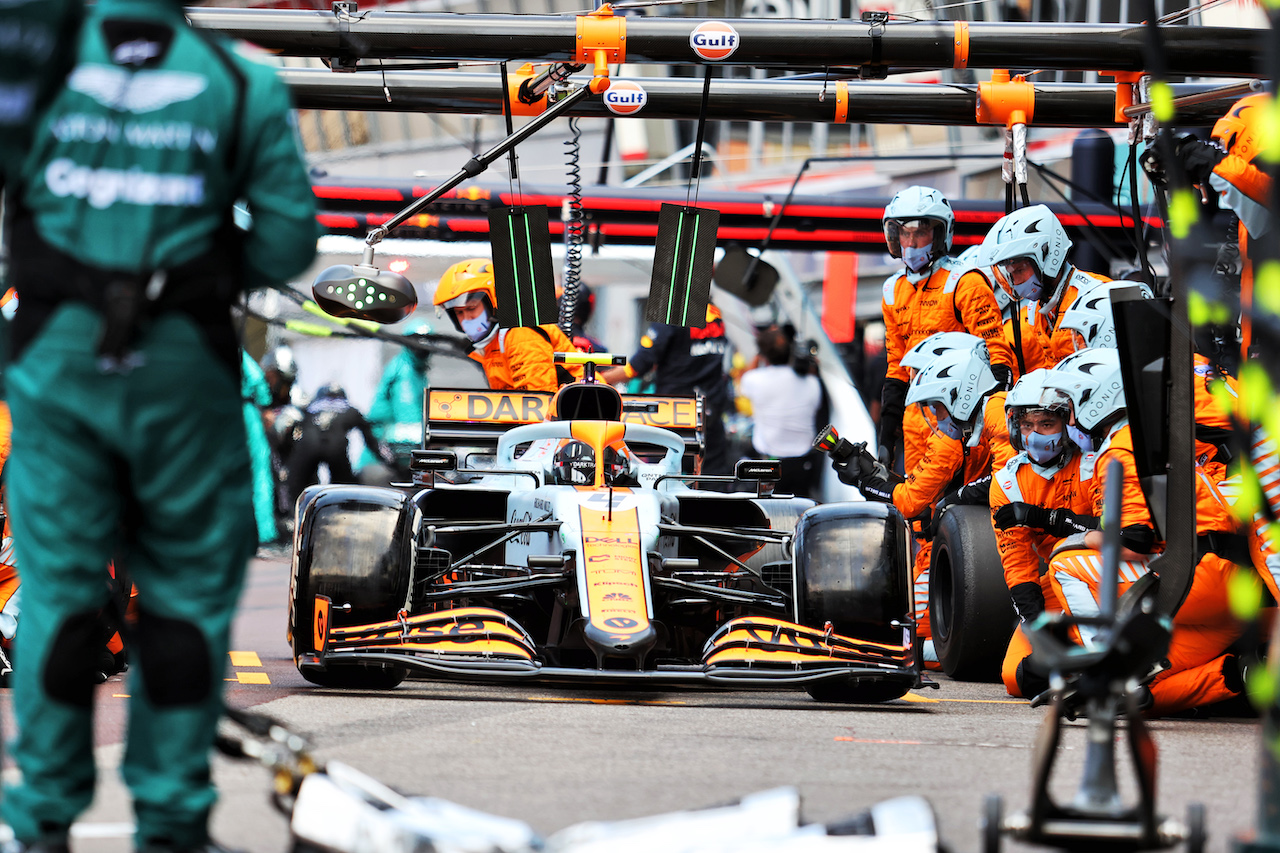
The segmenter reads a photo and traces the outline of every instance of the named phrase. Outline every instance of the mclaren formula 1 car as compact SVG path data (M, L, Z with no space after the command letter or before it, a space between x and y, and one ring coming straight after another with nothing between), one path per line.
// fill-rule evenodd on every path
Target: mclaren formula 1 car
M298 501L288 632L297 665L304 678L323 687L392 688L407 677L646 687L802 688L819 701L885 702L923 684L910 605L907 527L893 507L875 503L815 504L807 499L771 494L779 463L744 460L731 478L692 475L700 451L701 409L695 398L623 396L610 386L588 381L564 386L555 394L432 389L424 402L424 447L414 453L414 483L398 489L341 485L311 487Z

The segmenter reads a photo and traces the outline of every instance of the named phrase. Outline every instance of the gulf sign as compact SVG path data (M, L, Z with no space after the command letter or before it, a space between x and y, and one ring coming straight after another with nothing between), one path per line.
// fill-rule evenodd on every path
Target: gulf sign
M702 59L712 61L724 60L733 54L739 45L740 37L734 27L722 21L708 21L697 26L690 34L690 44L695 54Z
M624 80L614 80L604 94L603 99L608 110L617 115L630 115L638 112L647 104L647 93L638 83Z

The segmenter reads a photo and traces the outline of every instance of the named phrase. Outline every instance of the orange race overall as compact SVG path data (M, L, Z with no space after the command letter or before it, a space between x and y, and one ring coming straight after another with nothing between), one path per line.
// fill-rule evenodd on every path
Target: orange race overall
M553 358L555 352L574 353L578 350L556 325L549 325L534 327L501 328L484 346L482 351L472 351L471 357L482 364L491 389L555 392L560 384Z
M955 278L950 259L943 258L926 278L903 272L885 281L882 299L882 311L886 332L887 365L884 404L882 409L881 444L893 451L886 441L896 444L898 429L902 431L905 471L913 470L923 455L930 428L923 415L914 406L904 412L904 402L911 371L901 365L901 359L910 348L931 335L946 331L966 332L982 338L987 345L992 367L1006 367L1014 377L1017 371L1014 355L1002 332L1000 310L990 286L980 272L974 270Z
M1091 484L1094 456L1084 456L1073 450L1065 460L1044 466L1032 462L1025 452L1017 454L1002 468L994 473L990 493L992 515L1008 504L1021 502L1048 509L1063 508L1075 513L1089 514L1092 506ZM1035 584L1040 588L1044 609L1054 613L1062 609L1048 576L1040 573L1041 561L1048 559L1058 541L1057 537L1034 528L1014 526L1003 530L996 528L995 533L1007 585L1010 590ZM1010 642L1002 667L1002 680L1011 696L1029 696L1041 691L1033 687L1025 662L1031 651L1030 643L1020 624ZM1020 621L1025 622L1038 617L1038 612L1020 612Z
M944 494L987 473L990 469L990 455L985 447L967 448L962 441L931 431L927 436L924 453L904 482L897 484L892 491L892 503L906 519L914 519L929 510ZM917 537L918 549L913 568L913 612L917 621L918 635L922 640L930 638L928 579L931 554L931 541L922 537Z
M1168 667L1152 681L1153 714L1170 713L1230 698L1239 692L1238 679L1231 674L1227 648L1242 634L1243 626L1232 616L1227 597L1228 582L1235 568L1230 560L1209 549L1198 562L1191 590L1174 619L1174 630L1167 658ZM1121 462L1124 478L1121 513L1121 542L1135 554L1120 563L1120 594L1148 572L1148 559L1137 559L1138 554L1159 552L1162 544L1155 540L1152 520L1138 477L1130 428L1124 420L1099 453L1093 492L1093 512L1101 514L1107 467L1114 458ZM1076 616L1098 615L1102 564L1100 551L1074 546L1055 552L1048 571L1055 590L1067 611ZM1224 534L1235 530L1236 523L1210 472L1197 467L1197 532L1201 537L1203 551ZM1081 627L1080 639L1089 646L1096 631Z

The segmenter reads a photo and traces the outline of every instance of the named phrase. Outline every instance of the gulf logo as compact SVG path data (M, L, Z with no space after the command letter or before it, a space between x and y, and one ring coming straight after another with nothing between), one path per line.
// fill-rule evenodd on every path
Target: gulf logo
M705 60L714 61L726 59L733 54L739 45L740 37L736 30L730 25L722 21L708 21L697 26L690 35L690 44L695 54Z
M604 94L603 99L608 111L618 115L630 115L638 112L647 104L647 93L638 83L624 80L614 80Z

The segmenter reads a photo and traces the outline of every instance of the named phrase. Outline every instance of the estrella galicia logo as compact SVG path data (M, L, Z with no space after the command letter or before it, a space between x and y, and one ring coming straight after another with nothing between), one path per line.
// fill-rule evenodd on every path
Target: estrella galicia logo
M731 25L723 21L707 21L697 26L690 34L690 44L695 54L704 60L715 61L727 59L737 50L741 37Z
M632 81L622 80L614 80L604 94L603 99L608 110L617 115L632 115L643 109L647 102L647 93L642 86Z

